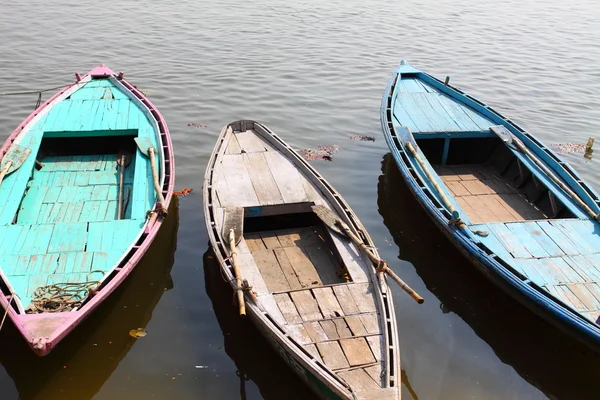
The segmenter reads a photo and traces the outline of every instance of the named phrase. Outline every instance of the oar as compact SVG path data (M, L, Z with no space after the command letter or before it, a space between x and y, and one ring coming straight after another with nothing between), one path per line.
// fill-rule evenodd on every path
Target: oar
M343 221L331 210L321 205L316 205L312 207L313 212L329 227L334 231L349 238L366 253L369 258L377 268L377 273L385 272L407 293L416 301L421 305L425 300L407 284L395 274L383 260L379 258L365 245L361 239L357 237Z
M521 152L529 157L544 173L564 191L592 218L596 220L600 220L600 214L595 212L574 192L528 149L520 139L515 136L502 125L497 126L491 126L490 130L503 140L506 144L516 150Z
M23 147L14 143L9 149L3 158L0 164L0 185L3 180L5 176L11 173L20 167L24 162L31 152L31 149Z
M226 207L224 214L224 219L222 231L222 237L227 237L229 240L229 245L234 273L236 280L236 290L235 288L239 309L239 314L242 316L246 316L244 294L244 290L248 293L253 303L258 305L258 300L252 290L248 290L249 286L247 281L242 279L241 271L237 257L237 250L236 246L241 240L243 232L244 209L240 207Z
M161 190L159 180L158 173L156 167L155 156L156 150L150 139L146 137L136 137L134 139L139 149L142 153L150 158L153 180L156 193L157 193L159 210L162 216L167 216L167 210L164 205L165 201L164 197Z
M127 153L120 152L118 156L117 163L120 169L120 176L118 198L118 206L117 219L122 219L125 211L123 205L123 195L124 175L124 171L126 167L130 164L131 159L131 155Z

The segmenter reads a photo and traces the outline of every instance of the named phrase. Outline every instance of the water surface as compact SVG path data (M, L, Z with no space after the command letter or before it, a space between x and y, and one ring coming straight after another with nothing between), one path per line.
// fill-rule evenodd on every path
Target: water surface
M269 0L177 1L78 2L71 0L31 0L27 2L4 2L0 7L0 93L46 88L72 82L74 72L84 73L101 62L124 74L150 97L167 120L176 149L177 189L194 188L194 192L179 202L176 246L165 233L156 253L143 266L152 271L136 272L121 291L47 358L38 361L7 325L0 333L0 391L2 399L260 399L307 398L311 396L249 324L236 318L231 308L231 295L213 274L202 212L201 185L205 167L221 126L237 118L259 119L297 149L328 145L341 146L333 162L312 162L356 210L390 266L426 298L422 307L394 288L400 335L405 399L483 399L598 398L594 385L600 369L598 357L527 312L480 276L443 238L411 197L389 158L379 125L379 106L386 83L401 58L441 78L450 75L451 82L488 103L548 143L583 143L600 131L600 8L591 0L528 2L514 0L454 1L309 0L285 3ZM33 109L37 95L0 96L0 139L4 139ZM563 155L596 189L600 189L597 163L575 153ZM139 325L145 325L148 335L136 341L127 334ZM350 135L373 135L375 142L350 141ZM163 289L150 297L149 287Z

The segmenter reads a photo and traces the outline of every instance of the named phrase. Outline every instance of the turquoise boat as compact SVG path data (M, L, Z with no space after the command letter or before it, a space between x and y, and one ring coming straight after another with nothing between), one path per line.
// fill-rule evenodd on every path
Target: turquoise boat
M53 350L50 357L38 357L23 344L0 347L0 359L5 370L13 381L18 393L18 398L22 400L64 399L89 400L94 398L117 369L120 363L136 345L138 339L127 334L133 328L146 328L152 319L155 308L167 291L173 288L171 272L174 263L179 223L179 207L177 197L173 197L168 210L170 215L165 221L152 244L138 265L130 275L98 309L76 329L76 333L68 336L61 344ZM16 330L1 333L4 341L19 340Z
M166 216L166 210L173 194L174 166L171 142L165 120L143 94L119 75L102 65L82 77L76 74L76 82L64 88L37 109L11 134L0 150L0 234L3 239L0 245L0 300L8 316L38 355L45 355L111 293L127 276L145 253Z
M451 85L402 62L393 75L383 97L381 119L384 136L400 171L417 200L441 229L484 275L535 313L594 349L600 350L600 198L592 188L583 181L575 171L537 138L489 106Z

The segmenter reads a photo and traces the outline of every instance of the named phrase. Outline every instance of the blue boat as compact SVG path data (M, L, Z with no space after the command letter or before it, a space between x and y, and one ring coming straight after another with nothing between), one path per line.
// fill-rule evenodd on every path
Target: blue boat
M488 278L535 313L600 352L600 227L599 222L600 200L595 191L584 182L574 170L538 139L492 108L462 91L415 68L403 61L396 70L384 94L381 110L381 122L385 138L403 177L418 201L446 235L476 266Z

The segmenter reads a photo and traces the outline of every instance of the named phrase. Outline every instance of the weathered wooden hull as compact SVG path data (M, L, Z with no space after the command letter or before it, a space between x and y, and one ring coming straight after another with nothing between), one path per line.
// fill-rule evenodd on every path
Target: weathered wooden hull
M374 333L381 341L376 352L382 351L385 366L377 382L367 377L367 373L361 371L368 380L365 387L351 390L349 385L337 375L354 368L329 366L330 359L323 361L315 350L319 340L312 340L292 329L303 326L290 320L292 316L284 317L278 309L283 306L272 298L271 291L277 296L288 291L264 290L265 283L256 279L248 284L257 287L258 304L253 303L247 296L246 311L258 329L282 358L314 392L324 399L365 399L378 398L395 399L400 397L399 362L395 316L387 283L381 287L376 283L369 284L370 295L377 301L382 323L390 326ZM248 146L248 151L240 150L238 139L230 141L235 132L239 132L239 140L247 140L251 132L259 132L264 143L270 153L281 152L290 164L281 167L290 173L293 164L295 174L299 173L311 182L304 185L314 186L324 197L315 194L320 201L326 202L354 229L363 233L367 244L372 247L372 241L350 208L314 169L287 145L265 127L255 121L237 121L223 128L207 169L203 190L205 215L211 245L219 262L223 274L235 290L236 285L222 230L223 210L234 206L225 204L229 199L223 197L225 190L218 192L217 187L223 187L222 174L217 165L225 164L229 143L235 142L236 147L233 156L242 157L255 151L256 158L263 157L263 150L255 150L260 146L249 142L240 144ZM310 206L312 200L291 200L277 205L265 190L259 196L267 203L255 204L254 194L246 196L245 214L250 220L257 215L272 215L276 207L283 206L293 213ZM365 282L378 282L373 269L367 260L364 267L348 267L357 277L364 276ZM301 294L322 289L331 290L336 284L313 287L309 285L290 290ZM243 258L249 266L253 256L247 252L246 246L252 235L250 231L240 244ZM276 182L284 196L291 195L283 190L287 187L286 178ZM248 180L236 175L228 183L239 182L244 186ZM318 324L323 315L302 320ZM257 180L263 188L270 186L267 180ZM231 193L241 196L235 187L229 186ZM337 345L337 340L330 337L327 342ZM249 277L257 277L249 269ZM373 360L373 364L379 366L380 361ZM351 314L340 314L344 319ZM366 261L360 259L361 266ZM357 340L365 340L364 336Z
M8 204L2 211L2 231L12 237L11 232L31 232L27 238L1 250L4 260L0 276L3 294L0 302L19 331L38 355L44 356L97 307L129 274L149 247L163 222L162 216L147 219L146 212L154 208L157 201L148 160L134 145L130 171L123 173L124 179L119 178L116 156L70 155L60 154L71 143L78 143L75 148L89 140L89 154L105 154L95 150L96 142L108 147L112 141L127 136L132 144L134 137L148 136L157 148L157 168L159 172L159 185L167 208L171 199L174 181L174 161L170 136L164 119L148 99L122 76L101 65L60 91L44 103L19 125L0 149L0 154L4 159L16 144L33 149L32 153L18 170L3 180L0 193ZM80 307L68 312L25 312L36 288L68 282L77 284L93 281L98 283L92 295L87 295ZM117 190L124 209L117 212ZM58 154L44 152L52 148L60 150ZM125 106L119 114L118 105Z
M532 173L537 181L549 188L556 198L560 198L569 214L568 218L546 217L508 223L478 223L467 220L467 230L450 223L452 218L441 196L407 147L399 121L407 116L419 117L408 112L403 117L398 112L410 110L411 105L403 104L397 99L410 99L411 91L400 87L403 78L419 84L419 96L425 98L432 93L442 98L430 109L423 105L430 118L436 106L458 113L456 106L464 107L466 116L475 115L472 120L481 125L501 125L525 144L531 153L543 162L593 210L597 210L598 196L578 176L574 171L534 137L494 110L463 92L403 63L398 68L385 91L381 108L381 120L384 136L403 177L417 200L440 229L460 251L466 255L485 276L536 314L598 351L600 347L600 327L596 321L597 299L594 292L595 279L586 277L593 275L594 267L589 260L596 259L598 223L586 213L552 181L524 157L519 159L519 163ZM433 119L421 123L430 125L415 137L425 140L427 136L452 139L457 138L464 132L469 137L490 137L483 127L466 130L436 129L436 125L457 123L446 114L442 123ZM586 304L573 303L559 291L568 290L590 290L584 293ZM568 243L574 249L570 252L557 237L570 229L580 239L579 243ZM455 193L446 188L447 183L435 175L446 195L450 198L464 220L467 213L453 197ZM530 232L521 236L501 236L495 232L498 226L511 235L519 230ZM518 254L519 250L528 255L533 268L523 268L525 257ZM574 258L587 257L584 264L573 262ZM443 156L444 164L448 152L446 144ZM472 233L482 229L487 236ZM555 228L552 239L546 233ZM504 243L510 240L514 249ZM589 248L589 254L584 252L583 246ZM551 269L546 269L545 264L551 265ZM508 232L502 224L510 228Z

